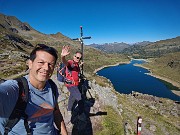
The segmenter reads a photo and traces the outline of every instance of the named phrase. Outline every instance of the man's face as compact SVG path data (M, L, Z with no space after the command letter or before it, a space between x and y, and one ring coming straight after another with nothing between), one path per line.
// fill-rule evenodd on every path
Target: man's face
M31 79L35 79L32 81L44 82L48 80L51 76L54 70L55 64L55 60L54 56L53 56L50 54L44 51L37 51L36 53L36 57L34 61L29 60L29 67L30 73L29 71L30 77Z
M75 62L79 62L82 56L80 53L76 53L74 56L74 60Z

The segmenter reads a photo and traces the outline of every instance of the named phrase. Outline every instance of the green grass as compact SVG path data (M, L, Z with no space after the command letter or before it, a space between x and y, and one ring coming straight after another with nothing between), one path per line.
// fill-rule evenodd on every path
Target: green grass
M102 126L103 126L102 130L96 133L96 135L123 135L124 133L124 129L123 122L121 118L122 117L119 117L118 113L113 110L113 108L108 106L109 107L106 107L105 111L107 111L107 116L104 116L103 119Z
M179 55L180 57L180 52L175 53L169 54L163 56L159 58L154 58L149 60L152 61L146 64L144 64L145 67L150 68L151 71L156 75L157 75L167 78L171 79L171 80L176 82L180 82L180 62ZM168 66L168 63L172 62L170 61L173 60L175 61L172 67Z

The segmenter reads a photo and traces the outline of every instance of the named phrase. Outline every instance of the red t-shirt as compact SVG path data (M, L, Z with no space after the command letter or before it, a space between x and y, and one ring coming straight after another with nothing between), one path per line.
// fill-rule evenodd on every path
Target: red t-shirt
M74 81L74 84L68 84L68 86L78 86L79 82L79 75L80 71L79 64L78 63L73 61L74 60L68 60L68 66L67 67L70 72L70 74L66 74L66 78L70 80Z

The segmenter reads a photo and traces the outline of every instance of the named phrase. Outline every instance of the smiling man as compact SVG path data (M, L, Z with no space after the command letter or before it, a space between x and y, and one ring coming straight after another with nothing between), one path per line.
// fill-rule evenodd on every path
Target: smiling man
M75 102L75 100L78 104L79 108L79 114L80 116L83 112L84 108L84 104L81 97L81 94L78 87L79 86L80 78L80 65L84 63L80 63L80 61L82 57L82 53L79 51L77 51L74 55L72 60L66 60L66 58L65 57L70 54L70 47L68 46L63 46L61 54L61 59L62 61L66 66L70 72L71 73L66 73L66 77L65 84L70 93L68 104L68 109L67 107L68 112L72 113L73 105Z
M14 126L9 129L7 126L8 120L15 106L19 96L19 90L20 88L16 80L8 80L1 84L0 87L0 134L17 135L21 135L30 134L45 135L43 134L50 135L57 135L60 130L62 135L67 135L67 131L64 123L63 118L59 109L57 100L58 94L58 90L56 85L52 86L52 82L50 78L54 70L55 65L58 57L57 52L54 48L47 46L43 44L38 44L33 50L30 55L30 58L28 62L29 70L29 74L25 76L28 86L29 90L28 92L29 94L27 102L27 105L25 109L25 113L27 117L22 116L18 122ZM54 123L57 125L55 129ZM25 120L28 122L25 124ZM59 131L56 131L58 127ZM54 93L56 93L56 97Z

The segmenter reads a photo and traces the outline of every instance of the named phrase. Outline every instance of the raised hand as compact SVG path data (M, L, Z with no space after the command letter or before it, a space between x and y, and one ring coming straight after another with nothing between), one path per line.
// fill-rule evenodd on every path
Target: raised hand
M66 56L70 54L70 50L69 52L70 48L69 46L63 46L62 49L61 56Z

